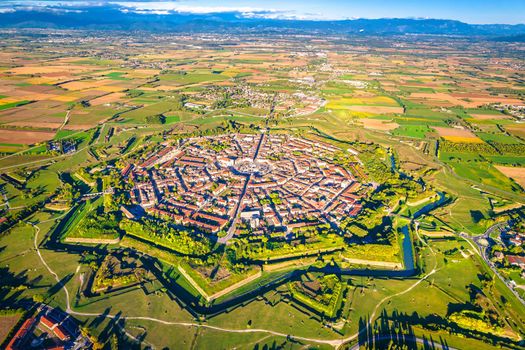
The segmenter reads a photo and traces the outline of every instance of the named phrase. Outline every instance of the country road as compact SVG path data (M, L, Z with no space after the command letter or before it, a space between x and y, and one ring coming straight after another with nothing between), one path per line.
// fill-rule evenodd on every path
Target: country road
M0 168L0 170L5 170L15 168L42 163L47 162L49 162L58 159L70 156L73 156L82 151L90 147L88 146L79 149L75 152L61 155L53 157L42 159L24 163L17 164ZM1 158L3 159L7 158L6 156L5 158Z
M66 113L64 121L57 131L57 132L61 130L66 126L69 121L71 110L72 109L68 109Z
M488 246L482 244L482 241L485 240L489 242L490 235L497 229L501 230L509 224L508 222L502 222L494 225L490 227L481 235L473 237L472 240L479 250L479 254L492 271L504 284L513 294L520 302L525 307L525 301L513 287L508 280L507 280L500 274L498 270L494 264L489 258L487 252ZM468 236L464 234L459 235L470 243L470 240Z
M29 222L35 229L34 247L42 264L65 292L66 300L66 313L72 315L90 317L105 317L111 319L119 318L125 320L141 320L154 322L165 325L202 328L231 333L261 333L312 343L323 344L331 346L338 349L344 345L357 339L359 335L363 330L347 337L331 339L313 338L279 332L273 330L257 328L251 329L237 329L227 328L192 322L184 322L172 321L146 316L125 316L121 317L114 315L103 313L96 313L78 312L72 309L71 305L69 292L65 285L58 275L52 270L45 260L43 255L40 250L38 240L40 229L36 224ZM435 260L434 268L406 289L394 294L385 297L378 302L369 317L368 326L371 325L380 309L385 302L391 299L405 294L411 291L434 274L440 270L437 267L437 260ZM131 340L140 341L123 329L122 330ZM418 236L418 237L424 245L426 245L435 256L435 252ZM140 340L150 347L155 348L153 344ZM43 222L56 220L61 217L57 217Z
M418 344L426 346L424 345L428 344L433 349L454 350L459 350L457 349L449 346L436 343L435 343L429 339L425 339L419 338L415 337L417 338L413 338L414 342ZM386 340L391 339L391 338L390 334L386 336L380 336L375 340ZM359 350L360 348L360 344L355 344L355 345L349 348L349 350ZM427 349L427 347L424 348Z

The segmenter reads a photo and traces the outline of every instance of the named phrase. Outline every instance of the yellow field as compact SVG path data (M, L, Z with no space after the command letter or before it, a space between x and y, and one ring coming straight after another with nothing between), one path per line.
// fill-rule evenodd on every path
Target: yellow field
M454 142L457 143L483 143L483 142L480 138L476 137L470 137L452 136L444 136L443 138L448 141Z
M345 98L347 97L332 98L327 105L327 108L338 109L344 109L350 106L357 106L355 105L364 106L387 106L400 107L395 100L389 97L383 96L375 96L373 97L357 97Z
M0 99L0 105L4 105L6 104L13 103L21 101L20 99L8 98L3 98L5 99Z
M396 107L376 106L349 106L346 108L352 111L368 113L373 114L402 114L405 110L401 107Z
M36 77L30 78L26 80L27 83L35 85L46 84L55 84L68 79L69 75L62 75L64 76L54 77L44 77L46 76L40 77Z
M19 99L22 100L35 101L52 100L60 95L53 94L37 93L33 93L31 94L30 94L19 96Z
M27 75L42 74L59 73L63 73L68 76L68 72L81 72L88 71L93 69L93 67L82 66L76 65L68 65L66 66L30 66L16 67L9 70L16 75Z
M469 114L476 120L495 120L508 119L512 119L512 117L506 115L500 114L502 115L486 114Z
M351 119L356 118L365 118L372 117L373 115L369 113L346 110L341 109L333 111L333 114L337 117L343 120Z

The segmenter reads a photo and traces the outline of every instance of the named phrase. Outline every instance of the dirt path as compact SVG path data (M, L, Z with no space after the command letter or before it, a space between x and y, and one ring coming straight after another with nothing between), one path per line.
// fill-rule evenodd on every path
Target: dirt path
M185 270L186 269L182 268L179 264L177 267L180 272L188 281L204 298L209 301L210 300L210 296L201 288Z
M60 127L58 128L57 132L61 130L66 126L69 121L71 110L72 109L68 109L66 114L65 117L64 121Z
M328 339L312 338L283 333L267 329L233 329L192 322L179 322L166 320L145 316L126 316L118 318L126 320L139 320L155 322L160 324L178 326L203 328L230 333L262 333L311 343L324 344L331 346L337 349L354 340L359 336L359 332L344 338ZM41 229L36 225L32 224L35 229L34 246L40 260L44 266L60 285L64 291L66 296L66 312L71 315L91 317L98 317L103 316L112 320L118 316L102 313L93 313L79 312L75 311L71 308L69 291L59 277L49 266L46 262L38 246L38 237ZM405 290L399 292L385 297L378 302L370 316L369 321L370 326L381 306L387 301L398 296L405 294L411 291L428 278L439 270L437 267L437 260L435 260L435 265L432 270ZM122 327L122 331L130 338L138 342L142 342L155 349L154 345L138 339L127 332ZM419 240L435 255L434 251L418 236ZM61 217L57 217L46 221L58 220Z
M349 258L343 257L344 260L352 264L361 265L367 265L372 266L383 267L388 268L394 270L398 269L402 269L403 266L402 263L397 262L377 261Z
M262 272L260 271L255 274L248 277L218 292L210 296L210 300L214 300L235 290L257 279L262 276Z

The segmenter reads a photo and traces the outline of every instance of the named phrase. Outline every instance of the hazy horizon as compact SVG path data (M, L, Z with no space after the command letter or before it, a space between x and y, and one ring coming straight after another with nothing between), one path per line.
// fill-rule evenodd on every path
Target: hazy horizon
M458 20L470 24L525 24L525 2L517 0L504 0L496 2L487 0L476 1L470 0L444 0L437 3L422 2L415 0L369 0L365 1L353 0L348 1L338 0L327 0L322 2L309 0L304 1L294 0L281 1L273 0L223 0L218 5L216 1L206 0L152 1L139 0L135 1L105 0L101 1L87 0L64 1L50 0L10 0L0 3L0 13L12 12L22 10L63 12L78 11L79 8L93 6L108 6L117 7L123 12L166 15L180 13L204 14L233 12L247 18L314 20L371 19L386 18L422 18Z

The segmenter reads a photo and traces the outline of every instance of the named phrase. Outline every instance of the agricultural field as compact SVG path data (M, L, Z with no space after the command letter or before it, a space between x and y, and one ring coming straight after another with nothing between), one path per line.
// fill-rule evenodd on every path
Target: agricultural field
M255 349L364 348L372 334L402 332L420 339L432 338L457 349L523 348L525 309L522 267L503 263L501 277L485 253L488 245L499 246L494 231L525 216L525 129L522 60L511 43L457 38L447 41L432 36L352 37L282 36L275 34L135 34L114 32L109 40L105 32L57 31L3 33L0 65L0 275L0 326L0 341L18 321L12 314L18 309L48 304L75 319L85 334L105 348L159 348L188 349L229 348ZM56 44L59 34L75 39L76 45ZM514 247L506 255L524 257L523 248Z

